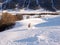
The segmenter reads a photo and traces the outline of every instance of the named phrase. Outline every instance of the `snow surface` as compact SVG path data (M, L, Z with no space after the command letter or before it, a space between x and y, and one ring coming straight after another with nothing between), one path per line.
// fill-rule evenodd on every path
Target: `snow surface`
M13 29L10 29L3 32L0 32L0 45L60 45L60 16L58 15L59 16L55 15L57 16L49 16L47 17L46 15L46 18L41 17L43 18L39 19L41 18L36 19L38 18L28 19L26 19L21 21L17 21L16 24ZM34 27L36 28L26 28L26 25L23 24L28 24L26 23L31 23L33 26ZM52 18L51 19L51 17L52 17ZM41 21L41 22L40 23L40 21Z

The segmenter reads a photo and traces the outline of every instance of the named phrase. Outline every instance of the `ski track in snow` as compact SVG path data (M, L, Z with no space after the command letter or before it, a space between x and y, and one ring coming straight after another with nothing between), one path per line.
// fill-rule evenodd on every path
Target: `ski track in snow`
M60 22L60 17L59 16L53 16L51 17L51 16L48 16L48 18L42 18L42 20L46 20L47 22L45 22L41 24L41 23L39 25L38 24L36 25L34 24L34 26L36 26L36 27L27 28L29 27L23 26L23 23L21 28L21 21L17 21L16 24L14 28L7 30L3 32L0 32L0 45L60 45L60 23L59 23L59 26L57 22ZM50 25L50 26L45 24L45 23L50 22L52 21L52 23L55 23ZM54 25L54 24L57 24L57 26ZM42 27L41 25L43 25ZM56 22L56 23L53 22ZM47 23L50 24L50 23ZM19 24L20 23L20 24ZM26 23L25 23L26 24ZM38 25L38 26L37 25ZM52 26L53 25L53 26ZM40 27L39 27L40 26Z

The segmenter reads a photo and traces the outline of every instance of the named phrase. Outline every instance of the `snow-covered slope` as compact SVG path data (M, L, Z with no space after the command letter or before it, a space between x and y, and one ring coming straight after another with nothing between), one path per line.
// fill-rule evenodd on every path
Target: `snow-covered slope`
M0 45L60 45L60 23L59 22L60 22L60 16L56 16L56 17L55 16L51 18L49 17L49 18L42 18L42 19L38 19L38 21L37 21L37 18L35 22L31 20L30 18L29 21L34 22L33 24L35 25L34 23L38 23L38 24L36 24L36 28L30 28L29 29L24 26L24 27L22 27L24 22L26 24L27 21L26 20L23 20L23 21L17 21L15 27L13 29L9 29L9 30L3 32L0 32ZM39 22L41 21L41 22L44 22L44 23L41 23L39 24ZM34 18L33 20L35 20ZM46 22L44 22L46 20ZM23 22L22 24L21 22ZM38 21L40 21L38 22ZM55 23L55 22L57 22ZM28 19L27 19L28 20ZM25 22L24 21L25 21ZM39 25L38 25L39 24ZM47 24L48 24L48 25ZM51 25L50 25L51 24ZM46 25L47 25L47 26ZM50 25L50 26L49 26ZM53 26L54 25L54 26ZM18 28L19 27L19 28Z
M53 14L52 16L48 16L48 19L47 16L44 18L43 19L47 21L47 22L40 24L36 25L36 27L42 27L53 26L60 26L60 15L56 15L54 16Z
M25 28L27 25L27 28L30 23L31 26L35 26L34 25L46 22L46 21L39 18L31 18L29 19L25 19L20 22L24 24L22 25L25 25Z

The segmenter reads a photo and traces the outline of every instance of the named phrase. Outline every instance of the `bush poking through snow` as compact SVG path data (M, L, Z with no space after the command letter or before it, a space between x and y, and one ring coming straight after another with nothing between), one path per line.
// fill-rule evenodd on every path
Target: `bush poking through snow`
M14 23L15 25L16 17L8 13L3 13L0 21L0 31L6 29L4 28L8 28L8 27L13 25Z
M23 18L23 15L17 14L16 15L17 21L20 20L24 19Z
M1 17L0 24L0 31L4 30L11 27L15 24L15 21L22 20L23 18L23 16L18 14L14 15L13 15L9 13L5 12L4 14L3 12Z
M13 23L16 21L16 17L8 13L3 13L0 21L2 24L6 24Z

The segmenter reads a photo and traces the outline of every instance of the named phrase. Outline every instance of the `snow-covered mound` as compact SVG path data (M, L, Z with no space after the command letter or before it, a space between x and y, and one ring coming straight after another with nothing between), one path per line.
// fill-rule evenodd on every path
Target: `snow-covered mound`
M12 29L9 29L10 30L4 31L4 32L0 32L0 45L60 45L60 25L58 25L58 24L60 24L60 23L57 23L60 22L60 17L58 16L52 18L45 19L44 17L43 19L33 19L33 21L32 21L32 19L26 19L21 21L18 21L16 22L15 28ZM36 23L38 23L39 25L42 25L43 24L43 25L46 25L44 23L46 23L46 24L51 24L50 28L49 26L44 26L44 27L43 26L38 28L39 27L33 29L31 28L31 29L27 29L25 26L23 27L21 25L29 23L31 21L31 22L34 22L34 23L32 23L32 25L38 25ZM53 24L45 22L46 19L48 22L52 22L52 23L56 24L55 27L52 27ZM39 22L38 21L40 21L41 23L39 24ZM29 22L26 21L29 21ZM39 20L37 21L37 20ZM55 22L57 22L55 23ZM22 22L22 23L21 22ZM44 22L44 23L43 23ZM35 23L35 24L34 24ZM57 25L57 26L56 25ZM18 27L19 27L19 28Z
M39 24L46 22L45 20L38 18L30 18L28 19L24 19L20 21L16 21L16 23L13 29L16 28L17 28L17 29L21 27L28 28L29 23L31 28L32 27L33 29L34 25Z
M24 25L28 25L30 23L32 26L38 24L46 22L45 20L38 18L32 18L28 19L25 19L20 22L24 24Z

